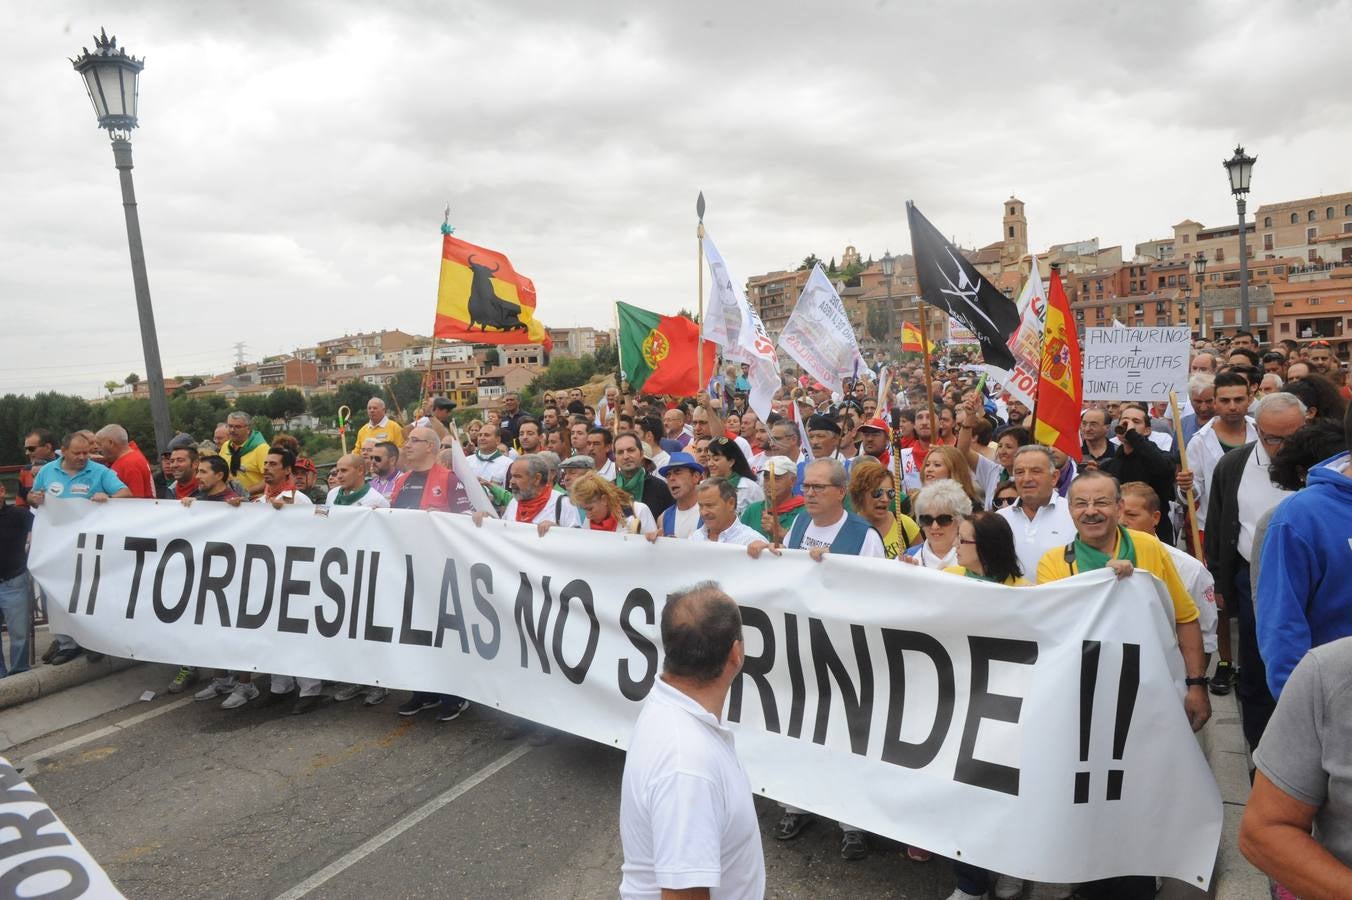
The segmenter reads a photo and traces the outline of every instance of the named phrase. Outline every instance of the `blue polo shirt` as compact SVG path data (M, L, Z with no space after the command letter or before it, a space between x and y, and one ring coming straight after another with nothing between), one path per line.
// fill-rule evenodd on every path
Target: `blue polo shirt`
M93 495L101 492L111 496L125 489L126 485L106 465L89 460L82 470L72 476L61 467L62 460L58 458L44 465L36 477L32 490L41 491L50 499L88 499Z

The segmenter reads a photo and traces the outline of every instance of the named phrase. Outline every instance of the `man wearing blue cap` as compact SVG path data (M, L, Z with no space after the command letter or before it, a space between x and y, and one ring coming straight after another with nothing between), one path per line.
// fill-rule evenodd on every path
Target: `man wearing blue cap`
M687 538L703 524L699 514L698 499L698 484L706 473L705 469L691 454L684 452L671 453L669 462L659 469L659 474L666 479L666 484L674 501L657 519L661 535L668 537Z

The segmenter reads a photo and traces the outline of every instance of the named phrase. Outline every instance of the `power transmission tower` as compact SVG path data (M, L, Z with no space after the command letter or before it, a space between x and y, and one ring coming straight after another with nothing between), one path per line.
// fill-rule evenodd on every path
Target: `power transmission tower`
M236 343L233 345L236 355L235 366L241 366L244 364L244 348L247 346L245 342L241 341Z

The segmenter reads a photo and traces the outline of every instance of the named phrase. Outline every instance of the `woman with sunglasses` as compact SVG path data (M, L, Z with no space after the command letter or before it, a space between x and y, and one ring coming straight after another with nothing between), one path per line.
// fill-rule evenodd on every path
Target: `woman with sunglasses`
M958 523L957 565L943 569L949 573L1010 586L1027 586L1018 559L1012 531L1007 521L995 512L978 511Z
M944 569L957 564L958 526L961 520L971 515L973 507L971 497L958 483L950 479L940 479L932 482L921 489L915 500L918 521L925 538L923 542L911 548L901 557L903 561L933 569Z
M990 508L995 510L1014 505L1018 499L1018 489L1012 480L1001 480L996 487L991 501Z
M919 526L908 516L894 514L893 509L896 492L892 473L871 457L863 457L852 468L849 485L849 496L853 509L873 526L883 538L886 559L896 559L904 549L916 541L920 533Z
M763 500L765 495L741 449L734 439L724 435L710 440L707 451L707 467L711 476L728 480L738 490L737 511L739 516L753 503Z

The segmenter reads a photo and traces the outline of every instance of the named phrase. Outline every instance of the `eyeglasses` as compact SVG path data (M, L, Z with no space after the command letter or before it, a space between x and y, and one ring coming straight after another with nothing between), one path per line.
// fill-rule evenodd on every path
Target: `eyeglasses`
M1290 436L1286 435L1272 435L1265 432L1260 429L1257 429L1258 436L1260 441L1265 447L1272 448L1280 448Z
M890 500L894 499L896 495L896 491L893 489L885 489L879 488L874 490L870 493L873 499L880 499L885 496Z
M437 445L439 442L435 440L421 437L410 437L405 439L405 443L424 443L433 445Z
M26 454L32 454L36 452L39 446L35 445L31 446L25 445L23 449Z
M1095 498L1092 500L1080 498L1073 501L1069 504L1071 509L1077 511L1085 511L1090 510L1105 511L1117 508L1119 501L1113 498Z
M1013 505L1018 500L1017 496L1009 496L1005 497L995 497L992 501L992 506L996 508Z
M1330 342L1323 340L1312 340L1307 346L1307 348L1330 348Z
M917 515L917 520L921 526L927 528L937 524L940 527L947 527L953 524L956 518L953 514L941 514L936 516L925 514Z
M802 488L803 493L815 493L836 487L835 485L831 484L812 483L804 482Z
M976 545L976 540L974 539L959 538L957 543L964 545Z

